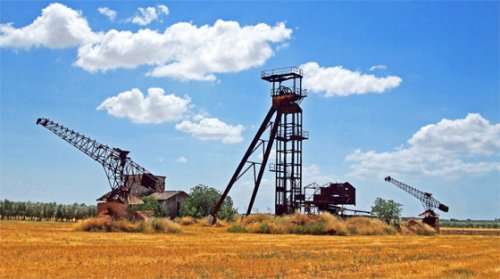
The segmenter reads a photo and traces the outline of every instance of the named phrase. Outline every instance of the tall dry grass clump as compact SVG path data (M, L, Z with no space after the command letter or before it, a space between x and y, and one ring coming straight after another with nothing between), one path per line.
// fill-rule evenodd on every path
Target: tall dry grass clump
M241 218L239 222L243 225L247 225L255 223L266 223L276 218L275 216L268 214L253 214L251 215L245 216Z
M320 217L325 223L324 230L326 234L333 235L347 235L349 234L347 226L343 220L337 216L333 216L332 214L324 212L320 213Z
M182 230L181 229L180 225L174 222L167 218L153 218L149 220L144 221L146 222L144 223L150 223L150 225L154 231L154 232L159 233L178 233Z
M247 216L232 224L228 229L229 232L243 233L247 232L254 233L281 234L306 234L321 235L325 234L334 235L348 235L348 230L342 220L328 213L323 213L319 215L306 214L294 213L296 214L281 216L274 216L267 214L256 214Z
M348 218L345 222L347 229L351 235L394 235L398 231L391 226L385 223L378 219L365 217L354 217L352 218Z
M434 235L437 233L435 229L430 226L429 225L422 222L418 222L414 220L407 220L409 221L404 221L402 222L396 227L400 233L404 234L427 235Z
M75 225L75 230L79 231L94 232L117 232L140 233L179 233L181 230L179 225L165 218L154 218L136 222L131 222L123 219L119 220L115 220L111 218L89 218L80 222Z
M197 224L203 227L210 227L214 225L217 227L227 227L229 223L223 220L219 220L217 219L215 224L212 223L212 221L211 217L204 217L206 218L196 219L195 218Z
M198 219L192 217L186 216L188 217L184 217L176 218L175 221L176 223L181 225L183 226L187 226L192 225L198 223Z
M274 216L267 214L256 214L247 216L232 224L228 228L228 232L239 233L289 234L328 235L336 235L340 236L353 235L393 235L398 233L405 234L409 234L430 235L436 232L426 224L415 222L410 225L404 224L397 227L389 225L376 218L364 217L353 217L343 220L339 217L326 212L317 215L296 213L291 215L279 216Z

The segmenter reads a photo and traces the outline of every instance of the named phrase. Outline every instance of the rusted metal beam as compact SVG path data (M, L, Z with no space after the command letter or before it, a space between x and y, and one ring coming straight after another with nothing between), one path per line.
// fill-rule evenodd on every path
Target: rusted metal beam
M282 113L278 111L272 128L269 141L266 147L265 153L263 157L262 163L260 167L256 182L255 183L254 188L250 202L247 211L246 215L250 214L253 207L254 201L259 188L262 177L273 145L280 122Z
M260 139L267 128L272 117L276 110L274 107L271 107L263 121L259 129L239 164L237 168L227 186L221 197L216 205L212 211L211 215L214 221L216 220L216 216L222 205L229 192L236 181L237 181L244 166L247 162L249 158L255 151L255 147Z

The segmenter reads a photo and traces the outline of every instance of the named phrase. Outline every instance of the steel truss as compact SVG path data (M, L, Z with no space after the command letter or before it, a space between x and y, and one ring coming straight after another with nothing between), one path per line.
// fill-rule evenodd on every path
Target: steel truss
M118 148L111 148L92 139L84 135L72 130L46 118L38 118L36 124L43 126L93 159L102 165L112 190L109 194L105 196L107 201L119 201L126 204L127 197L133 185L138 184L155 191L162 192L165 186L165 182L159 179L144 168L133 161L128 157L129 151L122 150Z

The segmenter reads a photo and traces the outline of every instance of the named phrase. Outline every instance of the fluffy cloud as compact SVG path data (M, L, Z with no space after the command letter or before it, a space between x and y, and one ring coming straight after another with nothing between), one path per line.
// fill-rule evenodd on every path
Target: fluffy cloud
M160 15L165 14L163 15L167 15L169 14L169 10L167 6L163 5L159 5L156 7L138 8L138 11L135 16L129 19L131 22L139 25L144 26L149 24L155 20L159 18Z
M408 141L409 146L399 148L393 151L379 153L374 151L363 152L358 149L346 157L346 161L351 162L352 175L360 177L405 174L412 174L438 176L453 177L463 174L479 174L491 171L500 171L500 164L498 158L500 151L500 124L492 124L480 115L471 113L463 119L451 120L444 119L437 123L425 126L415 133Z
M195 138L201 140L219 140L225 143L235 143L240 142L244 139L241 134L244 129L242 125L231 126L225 123L216 118L210 118L206 112L198 113L193 112L195 106L190 104L191 98L182 98L173 94L165 95L165 91L161 88L149 88L146 97L138 88L133 89L105 99L97 108L97 110L105 110L112 116L124 118L129 118L132 122L142 124L157 124L172 121L180 121L175 127L177 130L191 134ZM177 159L177 162L183 163L188 162L186 158L182 156Z
M117 12L107 7L99 7L98 10L99 13L107 17L110 21L114 21L115 17L116 19Z
M165 47L162 35L154 31L147 29L143 29L135 33L127 31L123 31L111 30L104 34L99 43L83 45L78 50L78 59L74 64L90 72L103 71L119 68L135 68L140 65L147 64L151 65L164 63L163 57L171 55L171 50Z
M264 64L274 53L270 43L277 43L290 38L291 30L281 23L273 27L262 23L252 26L240 26L238 22L218 20L213 26L206 25L199 27L187 22L177 23L169 27L162 33L147 29L142 29L135 33L124 31L111 30L105 34L99 43L84 46L79 49L76 65L90 72L111 70L122 67L131 68L146 64L156 66L147 74L154 77L170 77L182 80L212 81L216 79L214 73L221 73L236 72Z
M91 30L86 19L82 15L80 11L76 11L58 3L53 3L42 10L42 14L29 25L22 28L13 28L12 23L4 24L0 24L0 47L24 48L37 47L44 47L56 49L61 48L75 47L96 41L99 36Z
M134 89L120 93L116 96L105 99L97 108L99 110L105 110L110 114L117 117L124 117L128 118L135 123L160 123L170 121L176 121L182 119L184 113L188 111L190 102L190 98L183 98L173 95L175 94L165 95L164 89L158 88L149 88L146 97L139 89L135 88Z
M147 75L154 77L169 77L182 80L212 81L216 79L215 74L236 72L263 65L274 53L273 46L285 44L293 32L282 23L272 26L262 23L254 25L242 26L236 21L217 20L213 25L198 26L187 22L176 23L166 28L163 32L149 29L141 29L136 32L112 30L104 32L94 33L80 12L56 3L43 9L42 15L31 24L22 28L16 28L9 24L0 24L0 47L25 48L40 46L51 48L59 48L78 47L78 56L74 65L90 72L104 71L120 68L135 68L142 65L148 65L152 67ZM142 19L135 22L146 24L152 17L151 9L155 10L155 15L168 13L168 8L162 4L154 8L138 9Z
M216 118L202 118L198 123L194 123L188 120L185 120L180 123L176 125L176 129L184 132L192 134L193 137L202 140L220 140L224 143L235 143L240 142L244 139L241 134L244 129L245 128L241 125L232 126L225 123Z
M368 74L363 74L359 72L345 69L341 66L329 67L321 67L315 62L309 62L300 66L304 71L304 87L313 92L322 93L325 97L344 96L355 94L378 93L382 93L388 90L399 86L402 80L400 77L394 76L381 77L381 78Z

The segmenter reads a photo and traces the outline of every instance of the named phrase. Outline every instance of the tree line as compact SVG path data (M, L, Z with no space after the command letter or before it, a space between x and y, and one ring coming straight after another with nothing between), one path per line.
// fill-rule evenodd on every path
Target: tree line
M34 202L26 201L28 202L19 202L6 200L0 201L0 219L17 220L30 220L37 221L48 220L64 222L73 222L77 220L93 217L96 215L96 205L91 205L79 204L75 203L71 205L58 204L54 202L50 203Z

